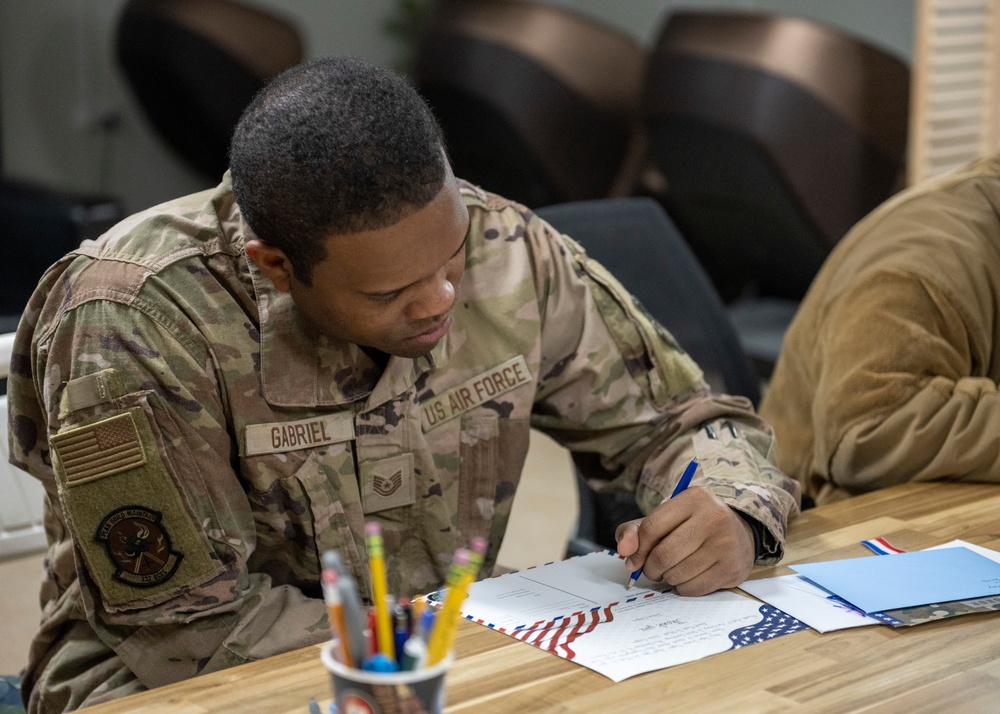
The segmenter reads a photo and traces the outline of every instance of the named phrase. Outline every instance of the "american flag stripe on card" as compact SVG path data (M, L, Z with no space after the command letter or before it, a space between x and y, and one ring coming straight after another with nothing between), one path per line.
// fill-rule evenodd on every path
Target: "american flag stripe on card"
M541 621L525 628L517 629L509 634L515 638L569 660L573 660L577 653L569 646L579 637L592 631L598 624L614 621L613 607L619 603L613 603L603 607L596 607L586 612L580 611L568 616L560 616L548 621Z

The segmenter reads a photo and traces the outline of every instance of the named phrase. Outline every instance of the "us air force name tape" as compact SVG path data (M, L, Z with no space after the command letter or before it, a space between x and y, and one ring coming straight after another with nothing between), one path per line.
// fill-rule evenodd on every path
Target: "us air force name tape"
M521 354L454 387L439 395L428 400L421 407L423 432L427 431L486 402L532 381L531 374Z

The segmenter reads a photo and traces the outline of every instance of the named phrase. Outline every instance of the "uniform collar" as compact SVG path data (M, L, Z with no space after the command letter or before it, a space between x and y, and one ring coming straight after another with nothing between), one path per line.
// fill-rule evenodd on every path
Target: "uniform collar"
M366 408L377 406L409 390L423 374L446 362L449 350L450 333L446 335L429 354L415 359L391 356L381 377L373 360L357 345L328 337L319 332L295 306L289 294L278 291L252 260L246 260L254 288L259 317L261 395L273 407L331 407L366 400ZM253 234L248 226L240 220L244 240Z

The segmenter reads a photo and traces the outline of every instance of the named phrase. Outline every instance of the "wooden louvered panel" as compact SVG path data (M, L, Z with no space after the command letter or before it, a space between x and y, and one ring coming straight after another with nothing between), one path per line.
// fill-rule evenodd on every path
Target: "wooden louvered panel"
M1000 148L1000 132L998 128L998 102L1000 75L998 71L998 29L1000 25L1000 0L917 0L917 32L912 79L908 180L911 184L961 165Z

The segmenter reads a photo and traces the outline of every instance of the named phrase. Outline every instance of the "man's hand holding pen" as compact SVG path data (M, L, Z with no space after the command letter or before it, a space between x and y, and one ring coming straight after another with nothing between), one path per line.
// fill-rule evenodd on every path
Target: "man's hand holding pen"
M621 524L616 531L619 555L626 556L626 566L633 575L629 585L642 573L650 580L665 582L673 586L679 595L696 596L736 586L745 581L755 562L755 541L749 525L731 508L712 493L701 487L686 488L698 462L693 460L679 482L673 496L662 503L646 517Z

